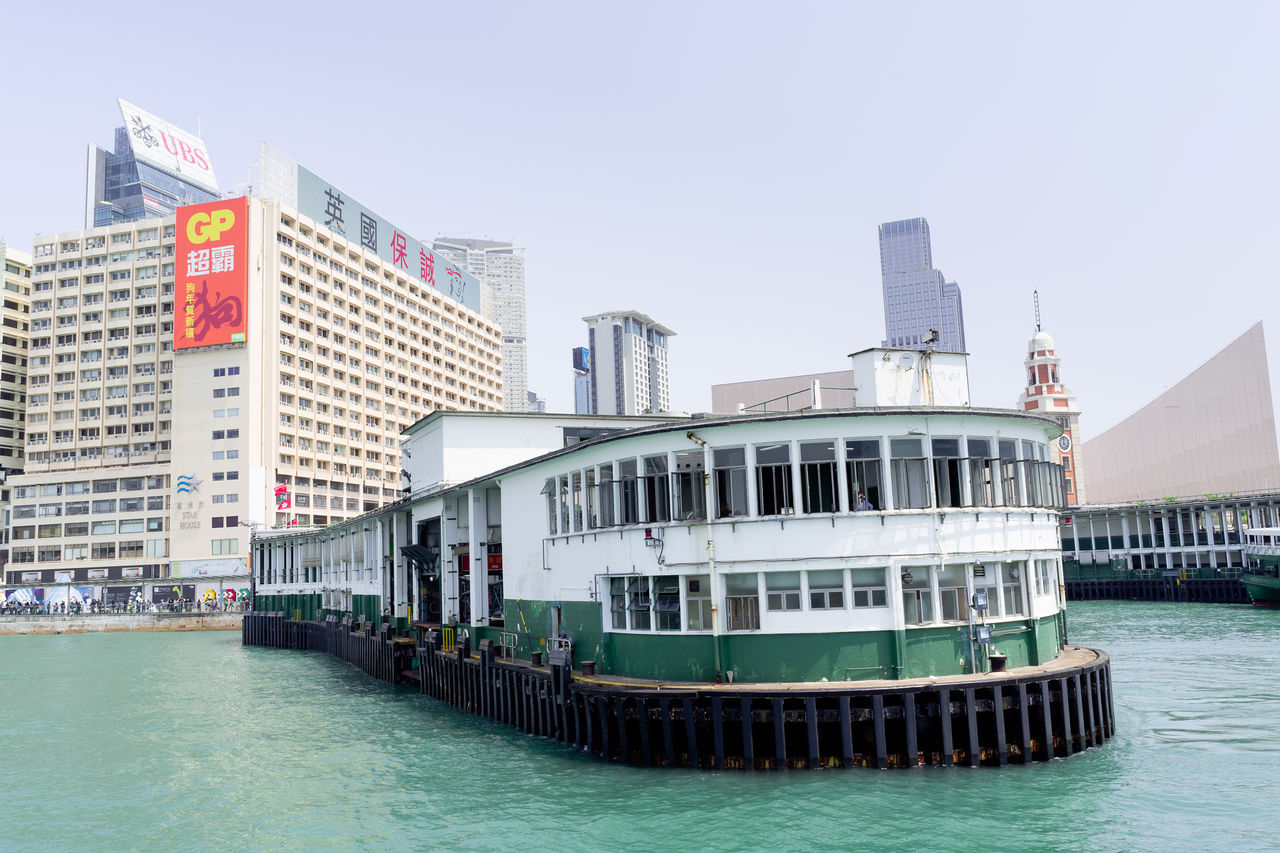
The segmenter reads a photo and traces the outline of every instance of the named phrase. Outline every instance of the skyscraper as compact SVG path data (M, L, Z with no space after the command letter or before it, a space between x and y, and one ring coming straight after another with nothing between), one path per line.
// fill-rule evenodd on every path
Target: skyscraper
M216 200L221 197L205 146L202 140L121 99L119 103L125 125L115 130L114 153L90 143L88 150L86 190L85 228L173 215L178 207Z
M946 282L942 273L933 268L929 225L923 217L884 223L879 228L879 235L886 334L882 347L922 347L928 341L931 328L937 331L936 349L944 351L966 352L961 294L957 283Z
M591 359L590 370L589 401L591 414L632 415L670 410L670 387L668 367L668 338L676 333L641 313L632 310L610 312L582 318L588 325L588 347Z
M522 249L507 241L441 236L434 241L433 248L478 278L481 283L480 313L501 326L503 336L502 351L503 367L504 411L515 412L528 411L528 374L526 326L525 263Z

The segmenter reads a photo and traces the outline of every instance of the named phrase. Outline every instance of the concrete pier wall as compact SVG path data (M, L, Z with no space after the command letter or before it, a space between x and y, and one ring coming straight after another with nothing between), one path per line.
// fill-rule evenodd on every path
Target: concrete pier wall
M244 613L204 613L41 615L37 616L9 615L0 616L0 635L60 634L133 631L177 631L240 630Z

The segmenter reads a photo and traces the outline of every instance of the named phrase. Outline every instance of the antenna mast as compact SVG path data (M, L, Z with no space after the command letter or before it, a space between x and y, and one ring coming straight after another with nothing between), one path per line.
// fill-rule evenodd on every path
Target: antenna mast
M1037 332L1041 331L1041 326L1040 309L1038 295L1038 290L1033 290L1033 295L1035 315L1036 327Z

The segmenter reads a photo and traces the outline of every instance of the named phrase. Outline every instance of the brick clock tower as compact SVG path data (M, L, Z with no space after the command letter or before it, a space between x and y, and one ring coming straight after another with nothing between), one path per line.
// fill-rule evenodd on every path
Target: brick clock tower
M1055 418L1064 429L1064 433L1053 446L1052 457L1063 465L1068 505L1085 504L1083 461L1079 427L1079 412L1074 395L1062 384L1059 365L1061 360L1056 354L1053 338L1040 329L1038 301L1036 297L1037 331L1029 341L1026 362L1028 384L1018 399L1018 409Z

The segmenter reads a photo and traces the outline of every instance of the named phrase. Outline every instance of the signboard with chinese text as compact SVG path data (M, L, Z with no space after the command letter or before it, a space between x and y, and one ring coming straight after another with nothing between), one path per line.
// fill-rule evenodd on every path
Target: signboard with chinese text
M349 195L298 164L296 186L298 211L347 239L351 244L366 247L385 261L446 294L472 310L480 311L480 285L477 278L463 270L451 261L361 204Z
M174 326L174 350L245 342L247 325L248 269L248 199L243 197L178 208L177 212L176 315Z
M219 191L203 140L184 131L120 98L119 104L130 143L135 158L164 172L176 175L215 194Z
M182 560L173 560L170 564L170 577L183 578L206 577L211 576L248 575L248 557L229 557L225 558Z

